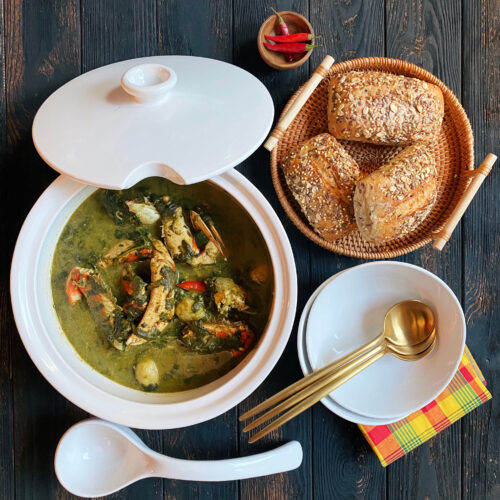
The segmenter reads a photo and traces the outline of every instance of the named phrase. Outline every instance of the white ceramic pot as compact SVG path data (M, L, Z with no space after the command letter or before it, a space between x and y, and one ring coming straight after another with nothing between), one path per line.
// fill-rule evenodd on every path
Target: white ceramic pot
M114 382L93 369L78 356L62 330L55 312L52 297L50 277L53 253L62 230L74 211L96 188L80 184L66 176L61 176L48 187L31 210L21 230L14 253L11 274L11 291L14 314L21 338L31 358L45 378L63 395L73 403L92 414L113 422L137 428L154 429L176 428L195 424L215 417L235 406L257 388L278 361L289 338L295 314L297 297L297 284L294 260L290 244L281 223L266 199L244 176L233 170L211 180L239 201L253 218L265 239L272 261L275 281L274 300L267 326L257 345L245 359L227 374L211 383L189 391L166 394L152 394L131 389Z

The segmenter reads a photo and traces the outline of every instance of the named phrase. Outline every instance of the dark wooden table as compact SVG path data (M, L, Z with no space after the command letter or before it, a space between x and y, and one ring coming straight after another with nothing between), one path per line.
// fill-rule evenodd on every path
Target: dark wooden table
M52 456L61 433L87 414L64 399L40 375L22 347L11 313L9 294L9 265L17 233L31 206L56 175L36 154L30 135L33 116L45 98L61 85L81 73L112 62L135 57L162 54L190 54L229 61L255 74L270 89L278 114L292 93L328 52L339 61L362 56L387 56L415 62L438 76L456 93L467 111L475 133L476 165L489 152L496 152L500 134L499 82L500 78L499 23L500 5L497 0L315 0L275 1L275 8L303 12L323 39L306 66L280 73L262 64L254 41L260 24L269 13L269 0L170 1L166 0L3 0L0 5L0 81L1 222L0 331L0 498L69 498L55 478ZM304 464L295 472L267 478L217 484L146 479L113 497L130 499L187 498L375 498L500 498L500 468L499 397L484 405L418 449L386 469L382 468L355 425L336 417L319 404L259 444L249 446L237 420L239 414L300 376L293 332L285 354L262 386L238 407L209 422L184 429L138 433L154 449L182 458L225 458L252 453L297 438L304 447ZM468 328L468 344L488 380L490 389L499 396L500 346L500 321L498 271L500 265L498 196L500 181L497 167L484 184L442 254L428 247L399 259L420 265L440 276L451 286L464 307ZM334 255L312 244L293 227L279 205L271 184L268 153L262 148L238 167L270 200L284 224L295 252L299 283L299 313L309 295L326 277L362 261Z

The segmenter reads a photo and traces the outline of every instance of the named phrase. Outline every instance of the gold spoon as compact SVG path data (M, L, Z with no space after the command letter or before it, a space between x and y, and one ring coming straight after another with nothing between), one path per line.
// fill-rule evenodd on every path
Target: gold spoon
M318 381L311 383L299 392L286 394L282 399L287 398L281 403L245 427L242 431L247 432L287 409L297 404L296 409L299 402L305 400L319 391L328 388L324 395L315 400L312 404L318 401L387 353L390 353L403 360L410 361L418 360L429 353L433 349L436 342L436 336L434 331L426 341L413 346L413 350L405 346L395 346L390 342L378 346L372 351L368 351L357 358L350 363L343 365L340 369L332 371ZM268 432L259 437L255 436L251 438L250 442L254 442ZM403 353L403 352L407 348L409 352ZM311 405L308 405L303 408L306 409Z
M408 300L395 304L386 314L384 320L384 329L380 335L354 351L340 358L320 369L308 375L274 395L239 417L239 421L243 421L253 416L306 387L316 381L321 379L366 352L379 346L385 339L389 342L399 345L399 349L402 354L408 354L407 347L401 345L401 332L398 326L399 322L394 320L397 318L405 318L407 323L425 325L427 330L433 330L433 334L428 336L435 335L434 316L431 309L425 303L415 300ZM411 343L415 342L415 347L420 344L419 339L423 338L421 334L417 334L415 340L410 340ZM422 342L428 342L428 339ZM394 351L393 354L398 355Z
M284 399L282 403L255 420L243 429L246 432L256 427L267 420L296 404L296 406L252 437L249 442L254 442L291 419L324 397L388 352L404 360L416 360L428 354L433 348L436 341L435 322L434 315L431 308L423 302L415 300L401 302L393 306L386 314L384 321L384 330L377 338L348 355L297 382L260 404L239 418L244 420Z

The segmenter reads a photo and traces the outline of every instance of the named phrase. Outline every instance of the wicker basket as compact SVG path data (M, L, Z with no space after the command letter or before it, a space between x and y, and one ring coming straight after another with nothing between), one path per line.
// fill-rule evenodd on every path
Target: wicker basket
M279 141L271 153L271 169L273 182L280 201L287 214L300 231L317 244L331 251L353 257L371 259L392 258L415 250L432 241L441 230L459 204L463 201L474 167L473 135L467 115L452 91L442 82L430 73L415 65L399 60L384 58L362 58L335 64L328 71L323 73L324 77L307 100L286 130L278 128L277 135ZM327 112L328 84L330 76L352 70L375 70L415 77L438 86L443 94L445 106L443 125L437 142L431 149L438 167L438 190L436 202L432 210L422 224L415 230L402 238L379 244L372 243L365 241L357 230L346 236L333 242L326 241L311 228L289 190L279 165L286 154L292 149L309 138L327 130ZM340 141L358 163L364 172L368 173L381 166L402 149L401 147L379 146L356 142ZM302 86L290 100L282 113L280 122L302 91Z

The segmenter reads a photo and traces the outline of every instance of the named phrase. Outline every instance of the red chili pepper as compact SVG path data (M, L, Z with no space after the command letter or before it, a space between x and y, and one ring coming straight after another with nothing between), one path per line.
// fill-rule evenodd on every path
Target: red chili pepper
M282 35L289 35L289 30L287 25L282 17L275 9L271 7L271 9L275 14L277 17L278 22L280 29Z
M300 54L311 50L316 47L317 45L308 44L304 43L294 43L272 44L265 42L262 44L271 51L280 52L288 54Z
M281 35L285 35L285 36L290 34L289 31L288 27L281 15L273 8L271 8L275 13L277 17L278 22L281 34ZM291 54L287 55L287 59L289 62L293 62L293 56L294 55Z
M271 36L273 35L264 35L268 40L273 41L279 43L287 43L304 42L313 40L313 35L309 33L293 33L295 34Z
M185 290L192 290L200 292L205 292L206 290L206 286L203 282L199 281L185 281L183 282L178 284L177 286Z

